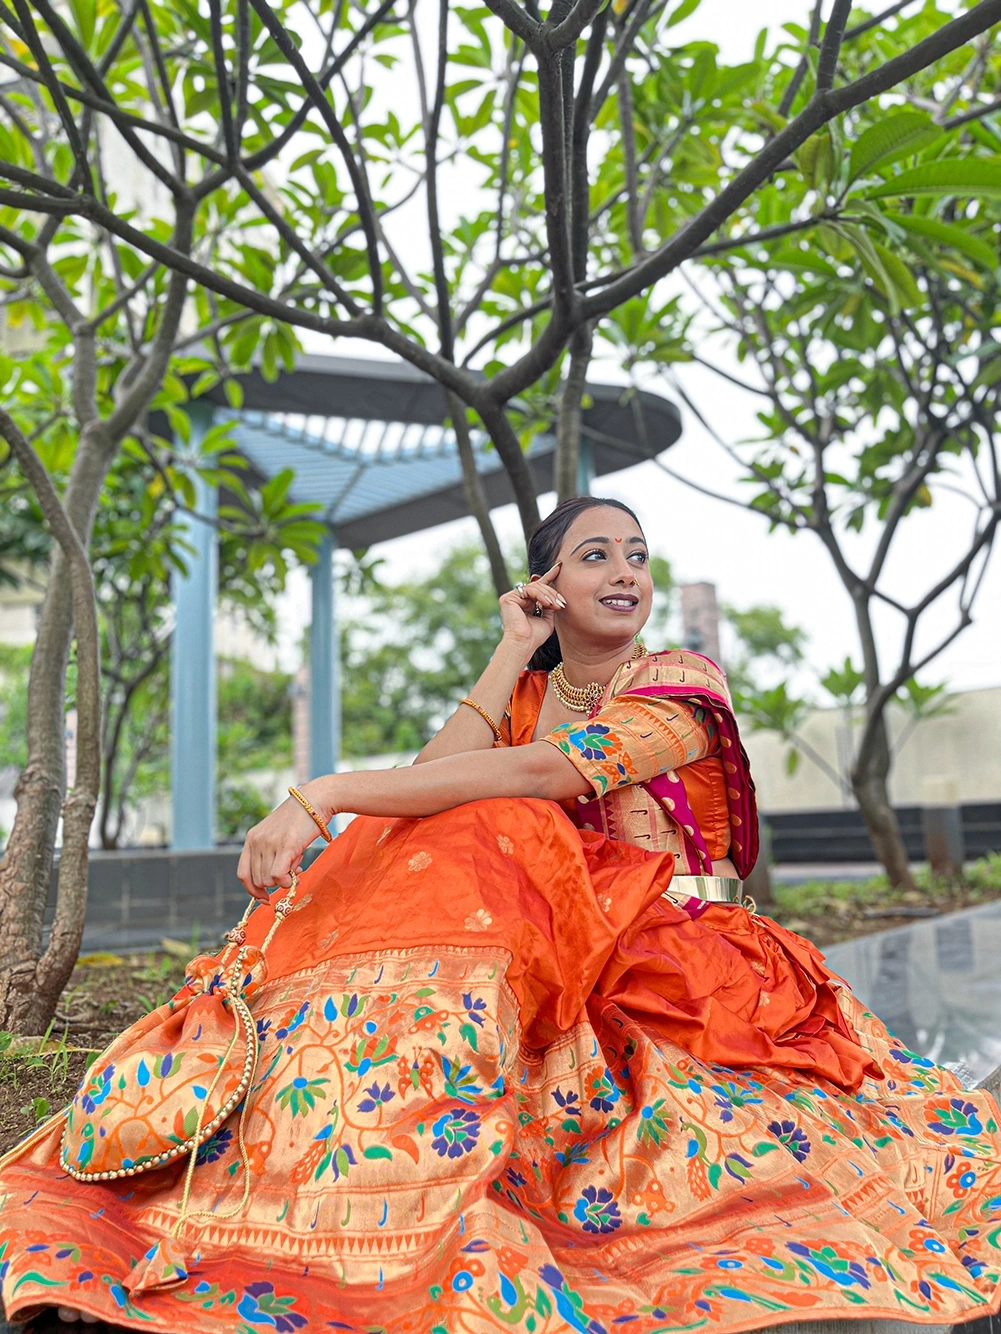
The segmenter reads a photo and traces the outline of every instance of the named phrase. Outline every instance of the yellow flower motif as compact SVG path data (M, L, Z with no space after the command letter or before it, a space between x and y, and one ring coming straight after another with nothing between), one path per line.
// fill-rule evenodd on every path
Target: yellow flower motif
M503 854L509 856L513 855L515 846L512 840L504 834L498 834L496 839L498 847Z
M491 915L483 908L480 908L466 918L464 923L465 929L472 931L486 931L492 924L493 920Z
M420 851L411 858L408 863L408 870L411 872L419 872L424 870L432 864L432 856L425 851Z
M387 825L385 827L377 840L377 845L382 843L385 840L392 830L392 825Z
M605 914L610 913L612 906L612 901L611 897L606 895L599 898L598 901L599 906Z

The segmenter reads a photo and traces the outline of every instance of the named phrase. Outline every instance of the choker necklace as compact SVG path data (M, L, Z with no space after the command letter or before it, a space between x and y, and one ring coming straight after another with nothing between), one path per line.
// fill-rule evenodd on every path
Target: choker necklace
M583 686L574 686L566 679L562 660L549 674L549 682L556 696L564 706L574 712L582 714L590 714L600 702L606 687L600 683L592 681ZM629 661L635 661L647 655L647 648L638 638Z

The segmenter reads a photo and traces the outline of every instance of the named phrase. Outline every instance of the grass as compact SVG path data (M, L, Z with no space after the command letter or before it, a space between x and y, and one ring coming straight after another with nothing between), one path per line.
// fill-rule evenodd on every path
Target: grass
M186 962L199 952L198 939L188 942L165 940L161 951L124 955L108 953L82 955L60 1000L56 1016L45 1035L26 1037L0 1031L0 1154L8 1149L43 1120L69 1103L92 1061L117 1034L171 997L182 984Z
M937 915L1001 898L1001 854L992 854L968 866L961 881L952 882L934 878L926 867L916 872L917 890L905 890L891 886L884 874L857 881L809 881L795 885L773 885L773 905L766 911L778 921L822 946L876 931L920 917Z

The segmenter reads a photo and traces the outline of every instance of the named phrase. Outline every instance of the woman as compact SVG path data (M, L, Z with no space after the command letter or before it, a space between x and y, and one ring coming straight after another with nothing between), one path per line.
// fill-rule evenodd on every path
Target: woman
M753 790L720 670L697 654L637 648L653 597L645 540L633 512L616 502L581 499L557 508L530 543L531 582L502 597L503 637L483 677L411 769L334 775L311 782L249 834L238 873L253 896L290 884L304 849L338 811L360 814L302 878L248 997L262 1045L250 1095L191 1159L123 1180L83 1184L59 1169L60 1120L17 1149L2 1170L3 1292L9 1319L46 1305L136 1328L207 1331L381 1330L426 1332L680 1330L712 1323L735 1332L795 1320L867 1315L941 1325L997 1309L1001 1190L997 1108L986 1093L965 1093L953 1075L900 1048L804 941L732 899L756 852ZM118 1086L98 1061L74 1107L93 1107ZM260 946L287 904L251 916L244 951ZM218 961L193 964L187 997L205 990Z

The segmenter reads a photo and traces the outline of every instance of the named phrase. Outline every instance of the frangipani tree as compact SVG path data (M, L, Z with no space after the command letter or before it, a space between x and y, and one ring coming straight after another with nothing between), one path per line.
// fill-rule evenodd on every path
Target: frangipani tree
M1001 384L1001 352L996 337L1001 226L1001 57L988 36L902 82L886 102L866 104L811 137L757 197L757 237L700 260L688 270L694 304L665 341L664 322L645 313L633 329L617 319L614 333L635 360L662 364L680 393L745 472L744 502L774 526L819 539L852 606L865 715L848 777L878 855L895 884L912 884L907 858L887 790L892 756L885 714L894 699L911 711L925 693L915 680L970 625L1001 515L998 439ZM696 361L746 389L760 429L748 443L725 435L713 413L689 394L680 361ZM894 565L901 535L944 494L960 492L969 521L941 532L917 572ZM927 5L878 42L882 53L911 50L935 31L935 8ZM846 79L869 77L873 23L847 33L839 60ZM802 703L782 688L758 699L755 716L791 736ZM777 125L769 109L754 104L744 114ZM806 93L802 87L783 104L790 111ZM817 45L817 23L805 37ZM655 110L647 134L661 123Z

